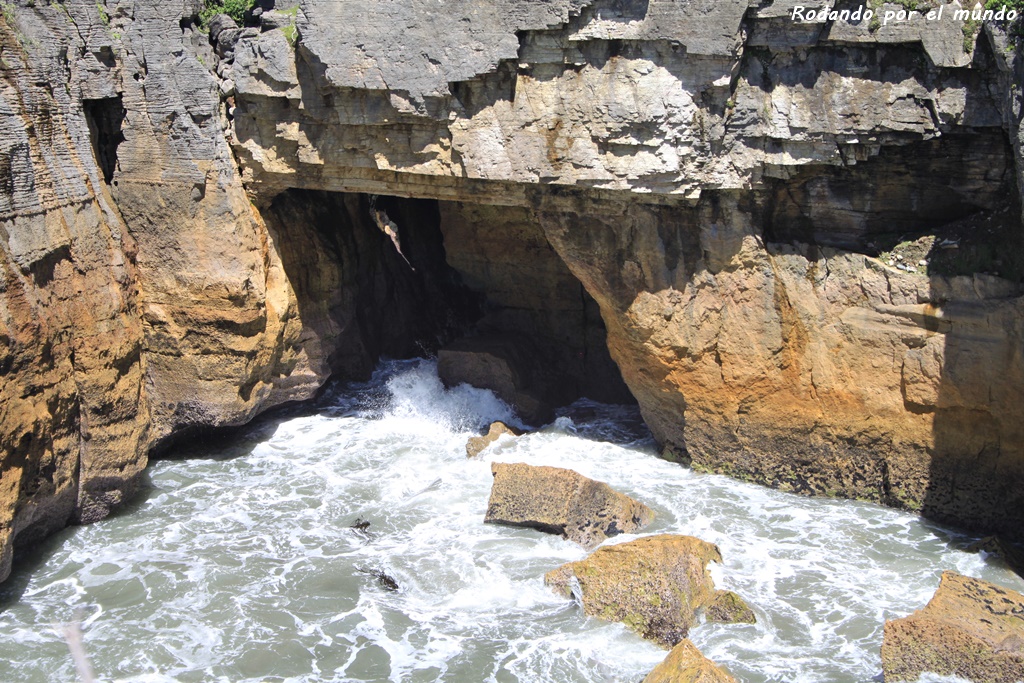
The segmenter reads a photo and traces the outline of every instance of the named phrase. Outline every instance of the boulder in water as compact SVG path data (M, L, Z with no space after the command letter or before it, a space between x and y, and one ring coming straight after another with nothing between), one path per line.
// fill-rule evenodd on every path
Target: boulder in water
M715 593L712 603L707 607L705 614L707 621L715 623L756 623L756 617L753 611L739 595L731 591L720 590Z
M606 484L589 479L572 470L524 464L493 463L491 468L494 479L484 523L536 528L542 531L559 534L587 548L595 547L610 536L639 531L650 523L654 515L653 511L645 505L614 490Z
M736 683L736 680L723 669L707 658L688 639L684 639L676 645L662 663L649 673L642 683Z
M484 450L504 434L508 434L516 437L522 435L521 431L511 427L501 421L496 421L491 424L487 433L483 435L470 438L466 445L467 458L472 458L476 457Z
M884 675L887 682L917 680L924 671L947 676L953 675L980 683L994 683L1024 680L1024 595L981 580L946 571L942 575L939 588L926 607L907 617L886 622L881 653Z
M438 374L445 386L450 387L465 383L475 387L493 391L499 398L512 407L526 424L535 426L547 423L554 416L553 405L559 402L539 378L535 370L536 352L529 340L515 335L506 335L501 337L485 336L460 339L438 351Z
M642 636L665 647L673 647L686 637L700 609L713 603L715 596L714 584L706 565L711 561L722 562L718 546L694 537L671 534L663 534L601 548L582 561L569 563L545 575L545 583L568 597L575 595L579 599L586 614L610 621L619 621Z

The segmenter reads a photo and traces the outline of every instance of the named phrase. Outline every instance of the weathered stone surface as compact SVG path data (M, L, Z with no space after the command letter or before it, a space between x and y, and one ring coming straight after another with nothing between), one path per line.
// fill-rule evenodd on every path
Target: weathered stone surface
M1024 527L1024 444L1019 347L1020 290L1011 276L999 284L978 264L968 273L904 273L871 259L903 235L918 236L966 215L986 218L1020 195L1020 91L1010 87L1022 61L1009 58L997 30L986 26L973 50L964 51L962 26L953 20L869 29L859 25L794 25L787 15L794 3L621 3L597 1L526 9L499 2L466 17L457 35L490 36L471 55L447 51L448 37L425 52L408 53L386 21L435 27L441 17L405 2L388 3L381 15L325 24L317 18L351 10L306 2L295 58L265 47L271 33L238 48L238 104L232 135L245 180L260 202L295 184L339 190L408 194L497 207L476 217L483 222L509 205L541 225L545 238L600 307L612 356L659 441L705 468L799 492L859 497L923 511L939 519L1019 535ZM502 258L489 253L463 272L485 273ZM498 244L523 230L497 220L493 227Z
M645 505L612 489L606 484L589 479L571 470L523 464L492 463L492 473L494 477L485 522L491 523L535 528L545 532L558 534L587 548L592 548L611 536L639 531L652 521L654 513Z
M654 207L606 208L601 217L554 211L546 217L549 238L602 306L612 352L656 437L687 455L697 467L770 484L791 491L865 498L924 511L937 518L1020 535L1024 522L1021 487L1024 464L1014 443L1024 443L1021 421L1012 417L1023 399L1024 366L1011 360L1024 335L1018 285L994 277L905 273L867 256L813 246L766 244L755 228L761 217L748 212L738 196L724 196L690 212ZM703 254L698 262L669 254Z
M259 29L218 25L211 40L193 26L202 3L128 0L99 6L86 2L12 4L1 21L0 107L2 269L0 303L1 444L0 577L15 536L36 537L72 518L95 520L128 495L151 449L200 430L243 423L270 406L311 397L331 373L360 374L379 352L427 338L441 344L472 316L467 302L423 314L461 313L428 330L414 309L438 300L410 289L438 279L411 277L362 217L306 224L307 212L283 212L301 192L358 193L444 200L435 229L450 243L474 233L473 250L451 248L451 263L487 301L481 324L488 335L520 328L577 396L614 379L613 358L659 441L703 467L797 491L864 497L1019 538L1024 525L1024 360L1020 278L991 258L957 273L899 271L871 258L898 242L974 216L973 234L1003 207L1019 214L1024 188L1020 84L1024 67L998 27L986 26L965 44L958 23L892 26L794 25L786 16L794 2L560 0L547 3L374 1L370 5L308 0ZM464 295L455 274L437 271L445 296ZM429 224L411 203L399 225ZM523 286L510 286L516 263L523 263ZM379 310L402 310L391 324ZM608 352L595 352L606 329Z
M713 602L715 595L713 581L706 567L710 561L722 562L718 547L694 537L664 534L600 548L584 560L567 564L545 575L545 583L568 597L577 596L586 614L610 621L619 621L642 636L667 648L672 647L686 637L700 610Z
M199 3L186 2L173 11L159 1L126 4L50 3L12 7L0 23L0 99L3 190L0 197L0 580L8 574L14 541L29 543L73 521L96 521L129 498L152 450L200 430L245 423L259 412L284 402L310 398L332 372L365 377L383 350L422 353L414 338L437 339L437 324L424 331L407 311L457 326L457 296L405 277L385 277L389 259L368 256L381 248L375 227L357 226L370 241L312 255L325 262L362 259L363 268L344 268L345 277L362 277L360 288L322 272L317 292L332 300L334 320L360 320L338 332L306 319L304 270L310 261L297 257L318 225L278 231L272 209L260 216L244 191L227 138L228 123L215 70L226 72L207 39L188 24ZM363 308L379 309L403 287L421 294L404 296L389 321L402 328L400 343L385 323L366 323ZM255 35L241 30L239 40Z
M735 683L736 679L729 675L726 671L704 656L689 639L684 639L674 646L665 660L647 675L642 683Z
M993 584L948 571L943 573L939 587L926 607L905 618L886 621L882 649L882 661L886 681L914 681L924 672L956 676L980 683L1001 683L1024 680L1024 596Z
M75 520L89 522L103 517L132 493L146 462L148 403L140 360L144 331L138 315L139 289L135 260L137 247L115 205L90 141L90 126L79 98L103 98L111 94L111 77L100 61L111 43L97 34L91 50L77 51L71 60L44 60L44 54L56 54L65 23L77 17L87 24L94 5L70 8L58 17L53 7L30 14L8 9L0 20L0 106L4 113L0 121L0 294L0 580L10 571L13 541L32 542Z
M491 424L486 434L470 438L466 445L467 458L474 458L503 435L509 435L515 437L521 435L520 431L505 424L499 421Z
M731 591L717 590L711 603L705 611L706 620L710 622L723 623L756 623L756 617L753 611L739 595Z

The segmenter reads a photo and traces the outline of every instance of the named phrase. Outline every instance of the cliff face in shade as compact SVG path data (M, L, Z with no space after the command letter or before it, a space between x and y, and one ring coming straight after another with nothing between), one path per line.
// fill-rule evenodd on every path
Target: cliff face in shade
M547 344L545 357L583 394L620 395L613 360L660 442L701 467L803 492L861 497L922 510L940 519L1005 532L1024 529L1024 396L1020 276L1001 241L1020 233L1022 64L990 26L967 52L960 23L793 25L788 2L620 0L496 1L310 0L264 13L259 26L196 31L199 4L125 0L98 5L83 1L16 6L0 20L0 181L0 575L7 574L14 538L31 541L73 520L98 520L131 493L151 451L213 427L240 425L273 405L310 398L330 375L365 377L379 354L408 355L461 333L473 322L487 335L515 331ZM936 235L924 266L899 270L887 255L926 235ZM943 238L971 256L950 262Z

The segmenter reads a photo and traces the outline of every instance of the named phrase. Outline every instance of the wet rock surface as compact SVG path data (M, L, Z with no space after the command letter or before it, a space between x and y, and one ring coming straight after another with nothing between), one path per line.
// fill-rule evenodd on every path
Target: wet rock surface
M521 436L522 432L509 426L502 422L495 422L490 425L486 434L470 438L466 445L467 458L475 458L489 446L495 442L503 435L509 435L513 437Z
M704 656L689 639L684 639L674 646L665 660L654 669L643 679L642 683L736 683L736 679L729 675L726 671Z
M756 623L756 617L753 611L739 595L731 591L717 590L714 595L711 604L707 606L705 613L706 621L716 623Z
M441 349L438 353L438 373L445 385L450 387L465 383L475 387L490 390L515 410L523 421L534 426L540 426L550 421L554 415L554 409L558 401L542 386L537 377L543 370L534 364L536 349L529 339L515 335L473 337L461 339Z
M558 534L587 548L595 547L609 537L623 533L633 533L642 529L652 521L654 513L645 505L613 490L606 484L589 479L571 470L524 464L492 463L494 479L485 519L486 523L535 528L545 532Z
M886 682L915 681L925 672L956 676L980 683L1002 683L1024 680L1024 595L987 582L948 571L943 573L939 587L925 608L905 618L886 621L882 649L882 661Z
M545 583L567 597L577 597L587 615L610 621L619 621L643 637L670 649L684 639L695 622L699 611L715 600L714 584L707 567L709 562L722 562L718 547L695 537L669 534L663 534L600 548L584 560L567 564L545 575Z

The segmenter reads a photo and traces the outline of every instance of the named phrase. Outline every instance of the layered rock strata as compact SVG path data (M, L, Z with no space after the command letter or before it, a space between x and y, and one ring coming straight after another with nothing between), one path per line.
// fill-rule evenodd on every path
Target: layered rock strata
M973 34L952 18L890 26L793 23L788 3L751 7L746 3L617 3L601 1L517 11L498 3L483 13L459 3L438 14L402 3L378 3L370 14L350 17L331 3L304 2L296 15L297 45L292 53L276 29L239 40L230 68L235 94L234 143L247 185L260 198L294 185L436 197L466 205L508 206L522 225L535 225L600 307L612 356L659 442L697 466L797 491L857 497L915 509L962 524L1020 534L1022 455L1019 266L1013 260L967 248L951 261L940 248L914 264L890 263L886 253L921 235L942 234L934 243L957 245L1006 210L1019 218L1020 183L1017 65L992 26ZM387 42L392 20L422 30L458 25L459 30L419 54ZM502 235L521 228L484 221L475 230ZM1019 240L1019 219L989 243ZM468 53L450 48L459 39L478 47Z
M238 27L219 19L207 35L197 30L199 2L120 1L10 4L0 20L2 127L0 278L0 576L6 573L14 538L33 539L70 521L99 519L131 493L151 450L216 427L242 424L264 409L312 396L330 375L364 376L379 354L437 347L477 322L487 334L525 333L579 395L622 395L618 370L659 442L696 465L796 491L860 497L925 511L933 517L1018 536L1024 527L1020 265L1013 255L1020 236L1022 66L998 27L916 22L886 26L791 22L791 2L558 0L546 3L378 0L358 4L308 0L267 13L266 25ZM935 236L933 252L909 265L890 257L903 243Z

